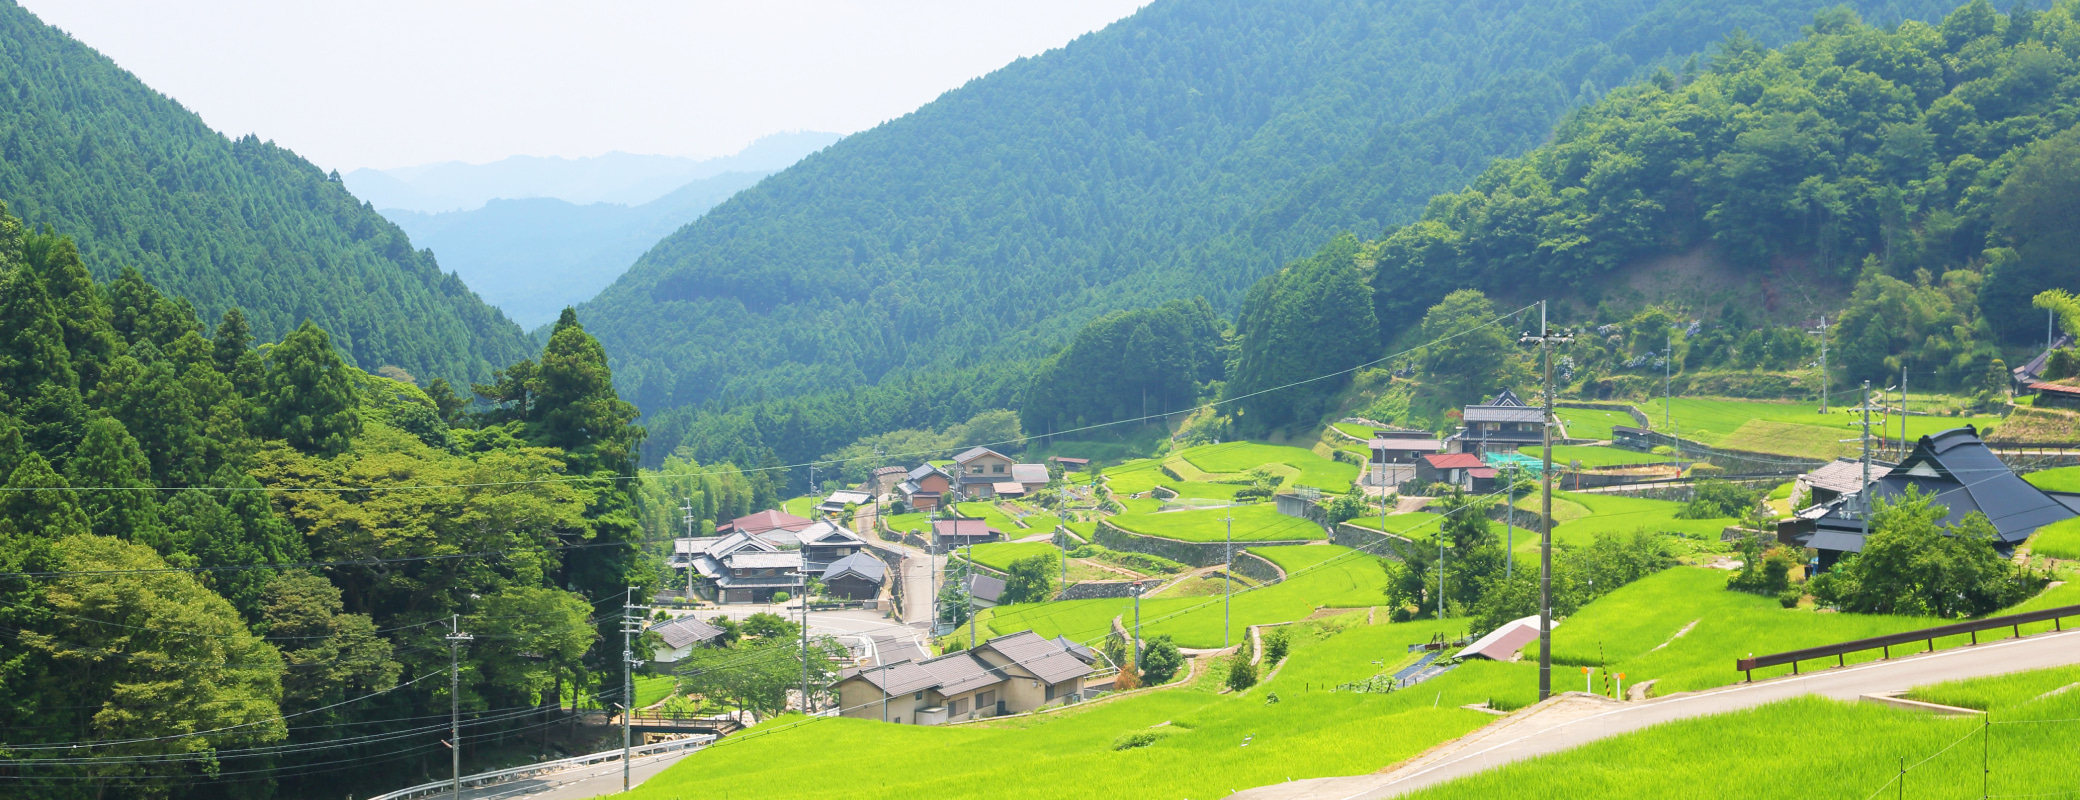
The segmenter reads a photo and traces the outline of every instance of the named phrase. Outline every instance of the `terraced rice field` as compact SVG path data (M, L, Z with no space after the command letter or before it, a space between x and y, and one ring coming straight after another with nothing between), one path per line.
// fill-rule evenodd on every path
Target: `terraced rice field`
M1232 516L1232 538L1237 541L1314 540L1328 538L1319 526L1307 520L1279 514L1271 503L1253 503L1214 509L1122 514L1108 519L1113 525L1129 532L1189 541L1222 541L1229 537L1230 525L1227 521Z

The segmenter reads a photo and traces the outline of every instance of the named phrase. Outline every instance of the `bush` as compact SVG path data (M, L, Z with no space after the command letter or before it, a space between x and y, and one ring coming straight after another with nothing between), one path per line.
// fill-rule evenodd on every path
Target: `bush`
M1158 741L1166 736L1168 732L1155 730L1144 730L1126 733L1116 738L1112 745L1113 751L1118 751L1148 746Z
M1723 480L1709 479L1699 482L1692 499L1675 516L1681 519L1706 519L1728 517L1743 517L1756 502L1755 493L1742 487Z
M785 591L778 591L773 594L770 602L773 604L783 604L787 602L791 599L791 595Z
M1244 654L1238 653L1230 658L1225 681L1226 686L1230 689L1238 692L1243 691L1253 686L1257 681L1257 676L1255 668Z
M1743 568L1728 577L1728 589L1769 596L1779 596L1790 588L1789 574L1798 562L1783 548L1774 548L1765 553L1761 541L1753 536L1744 535L1740 545L1743 562Z
M1797 586L1791 586L1778 593L1777 598L1783 608L1790 609L1797 608L1804 596L1804 588Z
M1290 649L1290 634L1286 627L1275 628L1264 636L1266 664L1275 665L1284 659Z
M1871 533L1861 553L1852 555L1807 583L1817 601L1854 613L1902 614L1956 617L1984 614L2032 596L2050 577L2033 573L2002 558L1993 547L1995 528L1983 513L1974 511L1953 527L1938 524L1950 512L1910 486L1907 494L1890 503L1879 497L1870 516Z
M1144 644L1141 664L1136 665L1145 685L1155 686L1169 682L1184 665L1184 658L1176 645L1167 634L1148 641Z
M1689 468L1690 477L1698 478L1716 477L1725 473L1725 469L1717 465L1708 463L1698 463Z

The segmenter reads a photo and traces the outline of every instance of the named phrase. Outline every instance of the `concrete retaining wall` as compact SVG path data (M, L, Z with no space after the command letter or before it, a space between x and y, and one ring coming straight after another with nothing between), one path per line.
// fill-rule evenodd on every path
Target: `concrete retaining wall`
M1224 542L1191 542L1128 532L1118 528L1106 520L1098 524L1095 535L1096 543L1114 550L1151 554L1196 567L1212 566L1225 563L1227 550ZM1277 541L1252 541L1236 544L1250 546L1271 546L1307 544L1309 540L1281 540Z

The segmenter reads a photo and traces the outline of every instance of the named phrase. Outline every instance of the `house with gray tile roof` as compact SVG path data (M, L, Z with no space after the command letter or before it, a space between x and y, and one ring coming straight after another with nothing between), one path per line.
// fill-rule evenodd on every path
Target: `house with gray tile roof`
M652 662L661 665L674 663L687 657L694 648L707 645L723 634L722 629L688 614L654 625L648 630L659 638L661 645L654 649Z
M869 553L859 552L845 557L828 565L822 572L820 578L826 595L834 599L855 600L876 600L888 577L887 565L879 558Z
M834 685L844 716L906 724L935 724L1026 712L1057 702L1072 702L1081 697L1084 680L1094 669L1067 644L1025 631L991 639L970 649L919 661L893 661L885 664L848 668L840 673Z

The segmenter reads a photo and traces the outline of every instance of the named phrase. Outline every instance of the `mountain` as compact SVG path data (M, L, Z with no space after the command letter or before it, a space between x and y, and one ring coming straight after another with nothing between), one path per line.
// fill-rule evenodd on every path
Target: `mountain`
M1547 297L1558 322L1580 332L1560 353L1568 391L1596 395L1642 389L1669 374L1641 367L1672 352L1678 378L1711 394L1788 394L1785 372L1811 363L1820 342L1805 331L1817 317L1828 320L1830 377L1843 387L1862 380L1881 388L1911 373L1914 386L2006 402L2012 359L2043 347L2041 291L2072 290L2080 268L2080 77L2080 6L2000 15L1986 0L1974 0L1932 24L1866 25L1845 8L1824 12L1800 39L1775 52L1736 34L1705 64L1626 87L1571 115L1547 145L1491 165L1466 186L1431 199L1420 219L1366 243L1346 235L1258 283L1239 318L1237 364L1225 391L1242 400L1241 420L1258 429L1313 422L1348 376L1286 392L1275 389L1377 357L1384 349L1474 331L1498 313ZM1443 386L1498 360L1525 320L1408 358L1427 384ZM1472 380L1451 400L1464 403L1499 383ZM1477 357L1467 342L1484 338L1492 345ZM1474 289L1506 299L1493 306Z
M1786 0L1738 5L1700 0L1586 0L1450 3L1439 0L1158 0L1125 20L956 88L911 114L846 139L738 195L660 243L580 313L616 356L621 387L647 411L837 392L898 377L1033 359L1061 345L1084 323L1107 312L1204 295L1220 313L1233 313L1254 281L1343 228L1373 234L1389 223L1414 220L1430 195L1459 187L1494 159L1537 146L1567 111L1656 66L1673 67L1737 27L1768 43L1788 40L1830 0ZM1882 2L1858 6L1877 20L1940 14L1934 2ZM651 426L653 446L668 451L681 436L672 426Z
M560 310L595 296L660 239L766 176L767 172L731 172L692 181L658 199L636 206L607 203L577 204L554 198L494 199L477 209L434 214L387 208L382 213L406 231L416 243L431 250L468 285L518 323L530 329L553 322Z
M332 332L332 342L359 367L397 366L417 377L484 380L493 369L525 357L535 349L518 326L478 299L457 277L442 273L431 254L415 249L403 231L357 200L331 175L285 149L253 137L227 138L108 59L10 1L0 7L0 145L0 197L24 222L74 237L97 279L110 280L125 266L135 267L161 289L189 300L207 320L234 306L243 308L256 336L273 342L309 319Z
M652 202L693 182L735 172L765 173L782 169L842 138L840 134L816 132L790 132L764 136L734 155L707 159L611 152L601 156L577 158L515 156L484 164L448 162L382 170L362 168L343 176L348 189L378 208L433 213L475 209L494 199L556 198L576 204L608 203L634 206Z

